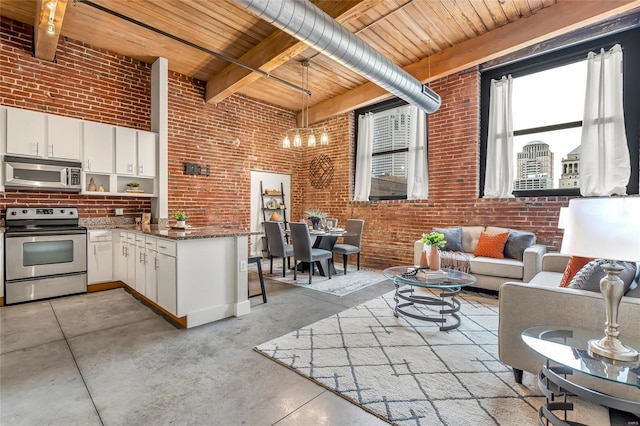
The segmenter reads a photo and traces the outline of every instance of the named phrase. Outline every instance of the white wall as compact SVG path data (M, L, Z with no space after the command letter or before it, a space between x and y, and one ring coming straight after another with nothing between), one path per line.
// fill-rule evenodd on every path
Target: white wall
M290 195L291 189L291 175L253 171L251 173L251 204L250 221L251 231L263 231L263 216L261 199L262 195L260 191L260 182L262 182L263 189L271 189L280 188L280 184L283 184L284 190L287 221L291 221ZM251 243L250 252L252 256L257 256L262 254L263 246L263 240L260 235L255 236L251 236ZM264 197L265 201L271 197Z

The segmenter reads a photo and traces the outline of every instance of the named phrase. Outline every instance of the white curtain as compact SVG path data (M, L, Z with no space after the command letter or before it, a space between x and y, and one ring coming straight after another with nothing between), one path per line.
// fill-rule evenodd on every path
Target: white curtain
M373 136L374 132L374 119L373 114L368 113L363 115L359 116L358 129L357 152L354 201L368 201L370 196L371 186L372 162Z
M501 80L491 80L490 103L487 145L487 153L484 188L484 198L505 198L512 197L514 171L513 160L513 135L512 112L512 76L503 76Z
M623 55L620 45L616 45L606 53L603 48L599 54L592 52L588 54L587 82L580 154L580 188L582 196L592 196L625 195L630 176L630 159L625 130L623 104L623 80L622 67Z
M415 106L409 107L410 128L409 141L408 164L407 199L411 200L428 199L428 179L427 148L426 141L427 137L426 130L426 113Z

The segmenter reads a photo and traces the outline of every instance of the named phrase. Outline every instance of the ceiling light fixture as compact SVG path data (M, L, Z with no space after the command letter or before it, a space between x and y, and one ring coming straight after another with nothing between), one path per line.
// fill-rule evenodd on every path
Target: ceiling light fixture
M320 133L320 145L325 146L329 144L329 139L325 127L309 128L309 98L311 95L309 88L309 60L301 61L302 71L302 106L301 113L302 111L301 123L304 127L293 128L286 131L283 140L282 145L285 149L291 147L291 140L288 133L295 133L293 140L293 147L302 147L303 135L308 135L306 139L308 147L316 147L316 133Z
M55 27L54 23L55 19L55 15L57 6L57 0L52 0L51 2L47 3L47 6L49 10L49 14L47 24L47 33L50 35L55 35Z

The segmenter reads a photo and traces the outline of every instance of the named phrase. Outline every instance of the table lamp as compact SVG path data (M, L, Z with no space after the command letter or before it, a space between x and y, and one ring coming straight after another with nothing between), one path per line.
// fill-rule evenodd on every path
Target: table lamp
M621 361L634 361L638 359L638 352L626 346L620 341L617 321L619 304L624 293L624 285L618 274L624 269L615 261L625 261L636 262L640 261L640 197L614 197L604 198L595 197L570 200L565 223L561 252L584 257L606 259L607 263L601 266L607 275L600 281L600 289L605 302L606 320L605 337L599 340L590 340L588 345L590 353Z

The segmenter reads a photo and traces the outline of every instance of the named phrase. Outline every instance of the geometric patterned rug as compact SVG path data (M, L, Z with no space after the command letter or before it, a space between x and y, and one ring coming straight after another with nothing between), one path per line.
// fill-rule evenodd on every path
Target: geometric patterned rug
M408 425L537 425L537 409L544 401L532 375L525 373L523 385L516 384L510 369L499 361L497 353L498 301L494 298L465 291L457 297L462 303L460 314L462 322L458 330L442 331L433 323L393 315L393 291L370 301L260 345L255 350L321 385L362 408L393 424ZM568 419L594 425L609 425L608 409L574 398L575 410Z
M312 278L312 284L308 285L308 272L298 272L296 281L293 280L293 271L288 271L286 277L281 277L281 271L274 271L273 275L266 274L269 278L280 282L330 294L341 297L370 286L378 283L386 279L379 271L350 269L349 267L347 275L344 274L342 269L337 268L337 274L332 276L330 280L327 276L320 276L317 272Z

